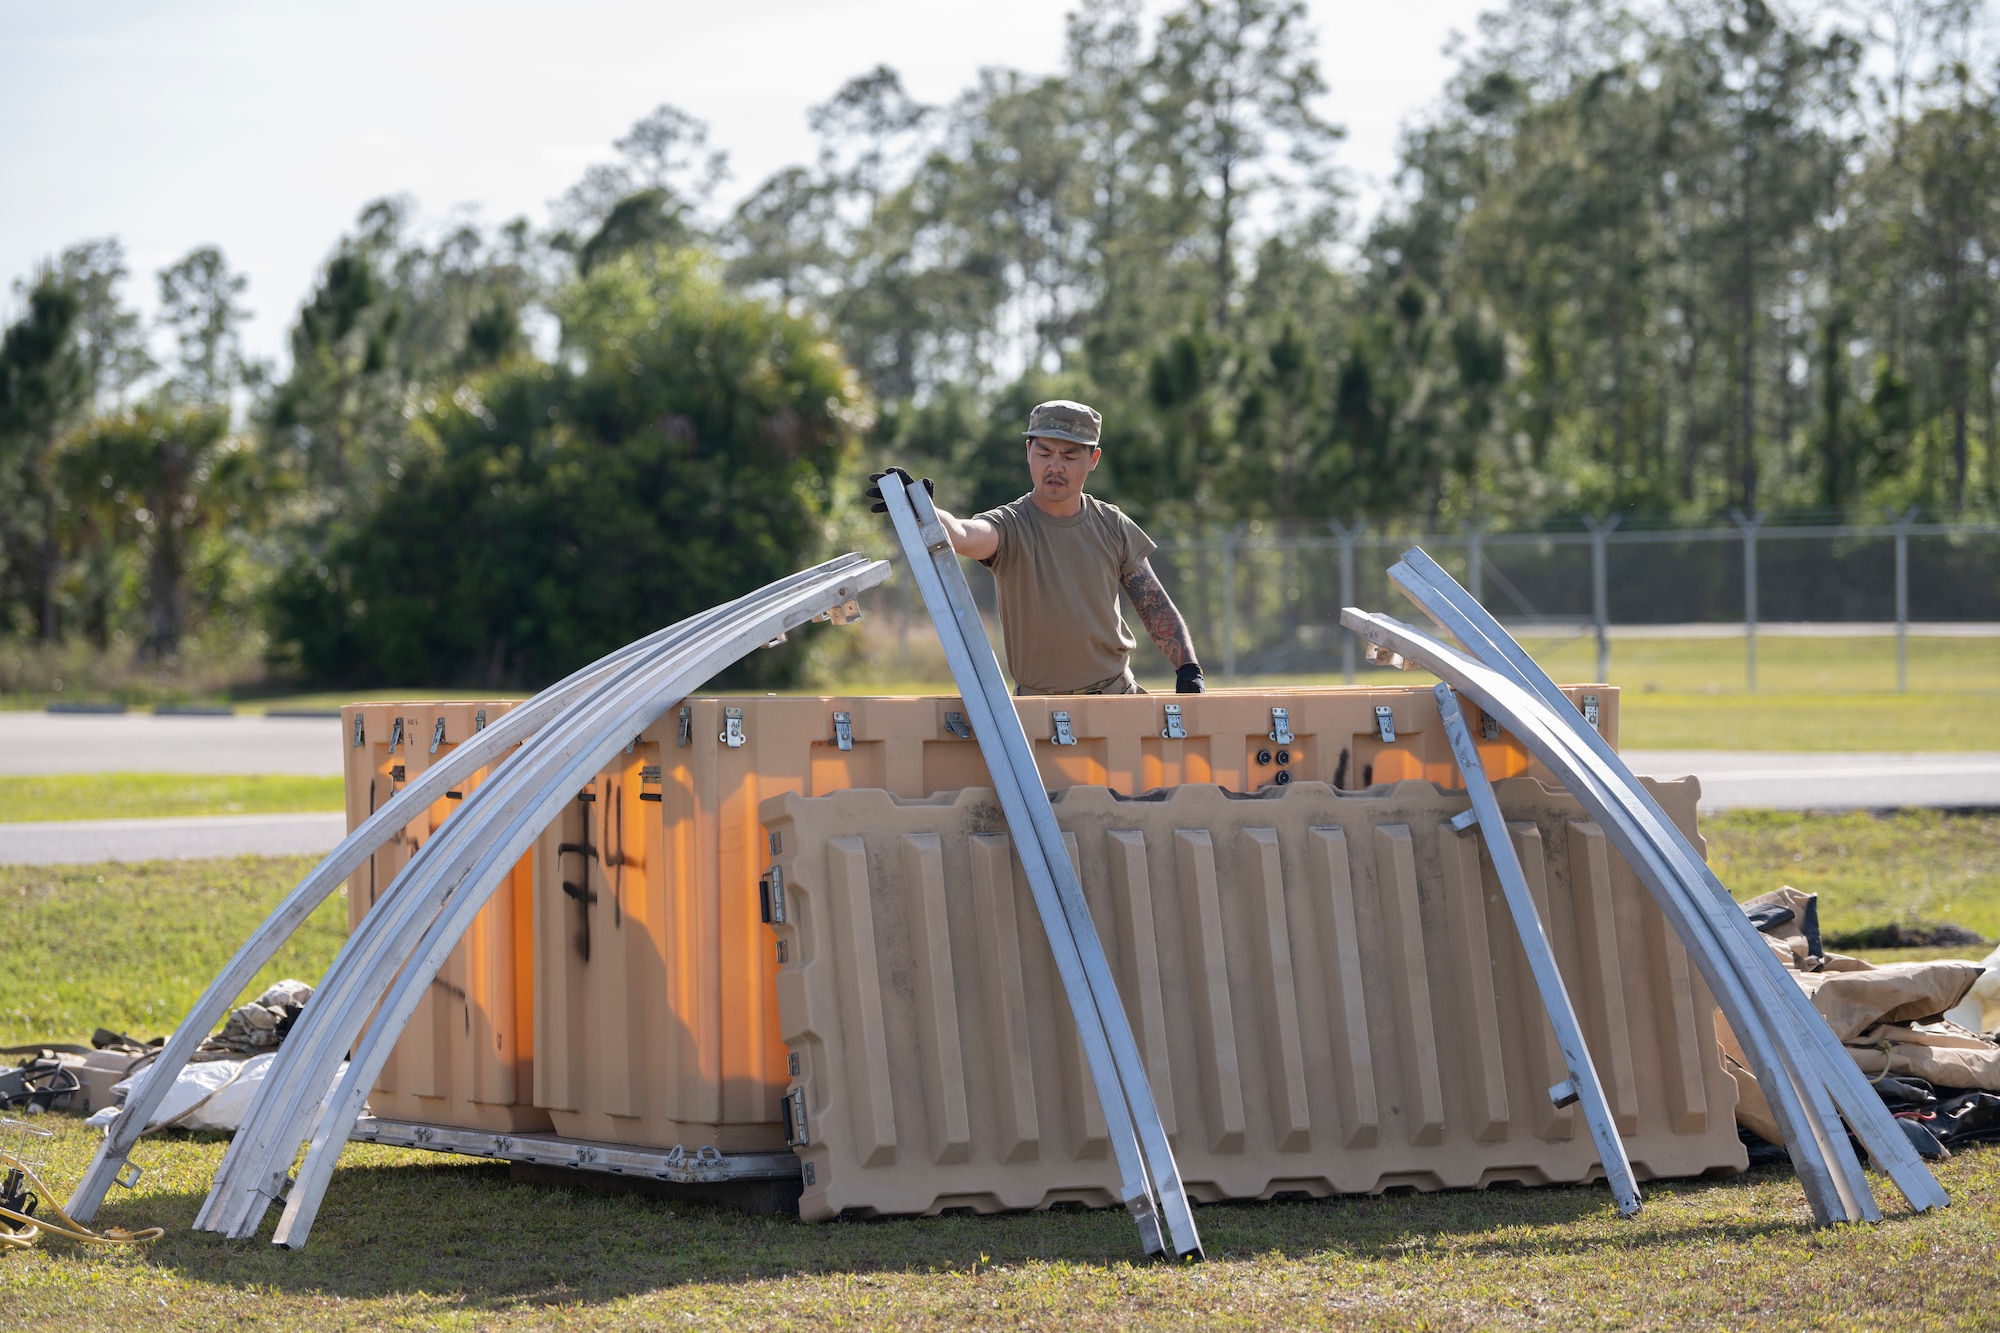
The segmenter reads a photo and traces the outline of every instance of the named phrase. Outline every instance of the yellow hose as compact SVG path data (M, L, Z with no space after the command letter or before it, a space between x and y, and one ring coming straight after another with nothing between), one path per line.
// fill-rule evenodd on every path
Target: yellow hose
M30 1249L43 1233L87 1244L122 1245L156 1240L165 1233L162 1227L149 1227L136 1232L114 1227L103 1233L96 1233L77 1222L52 1201L51 1192L28 1165L10 1153L0 1150L0 1167L19 1169L33 1186L43 1205L60 1223L52 1222L46 1217L33 1217L0 1206L0 1252Z

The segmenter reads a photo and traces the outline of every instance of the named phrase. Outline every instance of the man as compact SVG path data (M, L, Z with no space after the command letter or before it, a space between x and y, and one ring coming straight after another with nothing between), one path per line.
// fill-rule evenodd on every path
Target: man
M986 564L995 574L1004 647L1018 695L1123 694L1139 692L1128 660L1136 643L1119 610L1118 589L1124 587L1155 645L1176 670L1176 692L1200 693L1205 685L1185 622L1148 563L1156 544L1119 508L1085 494L1085 481L1101 460L1101 416L1093 407L1057 399L1032 408L1026 433L1026 455L1033 489L1019 499L965 520L937 510L956 552Z

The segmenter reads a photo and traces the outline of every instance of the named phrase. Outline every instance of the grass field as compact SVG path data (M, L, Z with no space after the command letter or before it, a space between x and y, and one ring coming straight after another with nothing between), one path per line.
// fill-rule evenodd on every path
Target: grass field
M167 1227L165 1239L135 1250L93 1251L47 1241L38 1252L0 1257L0 1304L9 1326L108 1329L862 1328L1506 1327L1991 1328L2000 1226L2000 1148L1970 1149L1938 1168L1955 1206L1920 1218L1891 1203L1883 1224L1813 1231L1797 1180L1776 1168L1725 1181L1650 1183L1639 1219L1620 1219L1602 1188L1495 1190L1198 1209L1211 1262L1188 1269L1137 1263L1130 1222L1114 1211L810 1225L634 1196L517 1186L494 1164L364 1145L349 1147L307 1250L295 1254L187 1230L224 1147L220 1137L169 1132L140 1146L143 1181L107 1203L100 1224ZM312 858L0 869L0 1044L84 1038L98 1024L145 1036L167 1031L249 930L311 864ZM1917 812L1892 816L1731 814L1704 821L1711 858L1741 897L1789 882L1820 894L1827 928L1948 919L2000 936L2000 817ZM250 990L286 975L317 980L344 936L345 904L336 895ZM47 1117L57 1137L35 1146L58 1193L77 1178L95 1142L74 1118Z
M0 822L72 820L342 810L344 806L342 778L331 776L267 775L186 775L147 773L108 773L26 777L0 777Z

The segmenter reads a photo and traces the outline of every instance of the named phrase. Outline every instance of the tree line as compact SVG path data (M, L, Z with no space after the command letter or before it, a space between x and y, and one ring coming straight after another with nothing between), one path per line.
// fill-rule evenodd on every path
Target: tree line
M168 660L191 632L263 633L281 665L341 682L531 683L857 537L859 475L890 460L932 473L949 504L982 508L1024 490L1017 443L1028 405L1056 395L1092 401L1107 418L1101 489L1162 535L1361 518L1526 527L1610 512L1689 520L1738 509L1869 515L1915 503L1947 515L2000 509L2000 80L1974 0L1890 0L1809 16L1758 0L1514 0L1484 19L1441 97L1406 130L1395 191L1375 218L1358 219L1299 0L1189 0L1148 23L1135 0L1088 0L1068 18L1062 67L1049 75L990 68L948 105L921 103L886 66L851 79L809 113L817 155L728 198L728 162L702 123L667 104L642 119L551 208L551 223L427 230L409 200L375 201L337 242L291 326L288 364L278 371L242 357L243 281L208 247L160 274L159 327L145 329L122 299L126 268L115 240L76 245L26 280L0 350L0 631L16 639L127 641Z

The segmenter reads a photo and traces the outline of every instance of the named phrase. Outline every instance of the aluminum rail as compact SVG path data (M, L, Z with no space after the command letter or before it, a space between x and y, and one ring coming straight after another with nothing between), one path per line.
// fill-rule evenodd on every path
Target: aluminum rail
M412 938L431 925L440 907L463 891L464 867L477 855L490 816L520 802L537 778L562 767L608 728L601 745L606 758L653 718L633 726L618 702L648 691L659 700L654 716L730 661L886 577L887 565L844 563L828 572L808 571L687 623L700 629L571 706L505 767L472 791L363 920L390 923L376 932L366 958L352 939L335 966L347 963L338 985L324 985L281 1050L271 1073L239 1132L197 1226L239 1236L252 1234L268 1203L275 1197L339 1062L414 946Z
M92 1220L111 1184L122 1175L131 1151L178 1074L244 989L313 912L388 840L446 792L479 769L495 762L621 664L655 651L682 628L678 625L664 628L606 656L540 692L461 743L363 821L296 886L227 963L177 1027L110 1127L65 1210L80 1222ZM866 566L866 558L850 553L817 568L829 572Z
M899 485L895 472L879 477L881 492L897 536L939 634L1009 826L1068 999L1121 1171L1121 1195L1139 1228L1144 1249L1149 1255L1167 1248L1178 1258L1201 1258L1200 1239L1130 1025L1025 734L949 539L922 484Z
M606 698L596 716L577 732L588 738L572 752L552 757L532 779L515 783L520 796L489 808L459 844L459 854L434 871L439 881L452 876L456 886L384 999L339 1079L329 1110L319 1121L274 1236L274 1243L296 1249L304 1244L343 1148L374 1083L400 1035L466 930L516 863L580 788L638 733L717 670L771 639L782 607L690 647L684 659L643 675ZM794 601L794 605L818 611L820 604ZM853 594L844 589L835 596L836 604Z
M1876 1162L1887 1172L1911 1205L1919 1209L1947 1206L1949 1200L1845 1050L1772 953L1750 929L1714 870L1632 776L1613 749L1592 729L1577 725L1571 706L1547 675L1490 614L1420 548L1411 548L1389 575L1432 619L1459 640L1475 658L1517 680L1548 703L1573 736L1613 773L1622 774L1627 786L1699 879L1687 881L1690 892L1727 908L1722 939L1735 957L1744 958L1774 989L1788 1028L1800 1037L1827 1092Z
M1789 1146L1817 1223L1880 1219L1864 1179L1858 1192L1851 1189L1851 1177L1830 1167L1828 1157L1837 1147L1853 1155L1837 1125L1809 1116L1798 1100L1801 1089L1813 1085L1811 1072L1791 1065L1798 1087L1786 1079L1786 1055L1764 1025L1764 1011L1752 997L1771 1003L1756 985L1758 976L1743 977L1727 953L1715 948L1708 923L1680 896L1678 878L1682 873L1628 791L1596 766L1590 752L1565 741L1569 726L1539 698L1508 678L1401 622L1348 608L1342 623L1430 670L1494 715L1557 775L1600 823L1654 895L1701 970L1759 1072L1769 1071L1774 1114L1782 1101L1790 1101L1786 1114L1802 1129Z
M1634 1175L1564 982L1554 958L1529 885L1506 822L1459 705L1449 686L1441 683L1434 688L1441 720L1462 774L1471 804L1560 1049L1569 1080L1547 1090L1557 1107L1579 1101L1609 1187L1623 1215L1636 1215L1642 1204Z
M522 752L477 789L392 883L347 942L279 1054L268 1078L257 1088L241 1128L233 1140L194 1226L233 1235L249 1235L271 1194L281 1188L293 1154L307 1132L301 1121L313 1113L321 1090L332 1080L332 1071L359 1031L373 1001L355 1013L349 997L356 985L377 996L438 906L415 887L435 861L469 832L476 821L466 811L489 809L538 753L567 743L572 720L619 680L652 666L770 595L821 586L852 575L856 588L881 579L861 576L869 562L849 557L780 580L758 593L698 615L648 639L652 646L645 658L619 663L523 748ZM294 1134L287 1146L274 1145L272 1134Z

